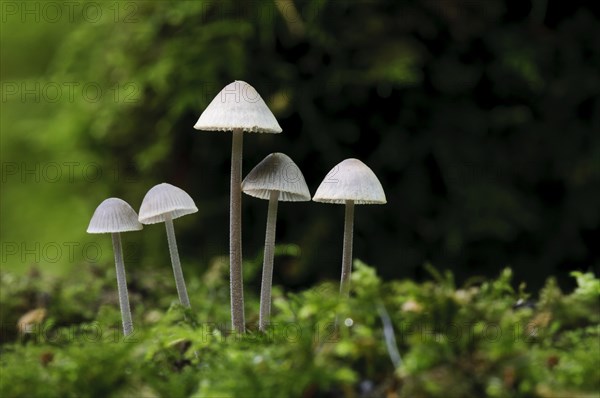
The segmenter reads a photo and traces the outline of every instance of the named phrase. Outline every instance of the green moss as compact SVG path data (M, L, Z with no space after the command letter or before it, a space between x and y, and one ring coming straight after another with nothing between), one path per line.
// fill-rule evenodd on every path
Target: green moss
M510 269L504 270L498 278L456 288L452 275L429 268L434 280L418 284L409 280L382 281L371 267L357 260L352 279L352 295L348 302L338 302L337 286L330 282L296 293L275 289L273 323L264 335L251 323L245 336L228 330L228 297L224 274L211 272L209 285L193 278L190 282L192 310L180 307L173 287L156 281L169 280L167 275L131 272L131 293L135 327L134 336L122 338L119 314L114 295L114 275L89 268L75 277L54 280L34 271L24 276L2 273L2 329L0 395L4 397L80 397L167 396L171 397L246 396L290 397L295 396L381 396L395 391L399 397L467 397L590 396L600 388L599 280L592 274L573 273L579 286L571 293L563 293L551 278L538 295L514 289ZM28 333L20 333L14 326L23 314L36 307L45 308L47 313L31 324ZM249 321L256 320L258 305L256 296L247 291ZM384 333L383 318L390 319L393 337ZM524 297L529 297L528 305L514 305ZM395 347L401 358L392 360Z

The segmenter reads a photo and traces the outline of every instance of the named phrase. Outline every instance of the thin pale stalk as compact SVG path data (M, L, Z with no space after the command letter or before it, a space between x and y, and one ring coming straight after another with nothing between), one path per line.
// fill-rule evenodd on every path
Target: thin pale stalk
M172 218L171 218L170 214L165 217L165 224L167 235L169 250L178 294L181 305L190 308L190 303L184 279L183 273L180 262Z
M260 306L259 323L259 330L264 332L268 325L270 317L271 305L271 295L274 255L274 246L276 230L276 225L279 191L271 191L270 195L267 218L267 223L265 237L263 268L262 278Z
M242 240L241 217L241 196L242 162L243 132L239 129L233 130L232 147L231 170L230 197L230 290L232 326L237 333L245 333L244 304L243 279L242 270Z
M128 295L123 257L122 246L120 237L120 233L113 233L112 238L115 261L118 290L119 301L122 318L123 333L126 336L130 335L133 331L133 325Z
M395 333L392 322L388 313L384 305L382 303L378 305L378 312L382 321L383 325L383 330L386 344L390 358L395 368L399 368L402 364L402 360L395 337Z
M352 267L352 258L353 236L354 212L354 200L347 200L345 207L345 219L344 234L343 251L342 270L340 288L340 296L343 298L349 297L351 271Z

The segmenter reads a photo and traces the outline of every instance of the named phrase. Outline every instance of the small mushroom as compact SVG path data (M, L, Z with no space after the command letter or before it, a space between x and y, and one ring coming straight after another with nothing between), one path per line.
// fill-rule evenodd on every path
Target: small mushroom
M286 155L282 153L274 153L269 155L250 171L242 183L242 189L245 194L269 201L265 239L259 322L259 330L264 332L269 322L271 306L271 293L274 253L274 247L278 201L310 201L310 194L304 178L301 172L294 162Z
M282 130L274 116L256 90L250 85L243 81L235 81L222 89L203 112L194 127L198 130L217 131L233 131L231 166L230 193L230 285L232 325L237 332L243 333L245 329L242 266L241 200L242 160L243 132L272 133L280 133Z
M358 159L351 158L343 161L334 167L327 175L318 188L313 198L315 202L339 204L346 204L343 251L342 270L340 289L340 296L348 297L351 271L352 257L354 210L354 204L383 204L387 203L384 191L378 179L371 169Z
M197 212L198 210L193 200L186 192L179 188L167 183L161 183L151 188L146 194L140 208L138 221L145 225L164 222L166 229L171 260L179 299L181 304L186 307L190 308L190 303L184 279L177 247L173 223L173 219L189 214Z
M142 230L143 226L138 221L138 216L132 207L126 202L118 198L110 198L105 200L97 207L87 228L87 232L92 234L111 233L115 260L118 289L120 309L122 317L123 332L125 336L130 335L133 331L133 326L128 295L120 234L121 232Z

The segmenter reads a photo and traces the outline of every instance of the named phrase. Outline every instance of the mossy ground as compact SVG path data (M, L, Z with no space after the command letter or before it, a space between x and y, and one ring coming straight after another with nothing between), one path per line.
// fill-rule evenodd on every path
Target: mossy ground
M600 388L600 281L591 274L574 273L579 285L573 292L562 292L551 277L539 294L529 295L523 287L514 289L509 268L496 279L456 287L451 274L443 275L432 269L432 282L418 283L407 280L381 281L374 269L356 260L352 281L352 296L347 303L338 303L335 283L324 283L304 291L293 293L274 288L272 328L265 335L256 331L258 304L256 296L247 291L246 311L249 331L244 336L233 334L227 329L229 318L227 274L218 262L202 277L187 280L193 309L187 311L172 301L177 299L169 272L132 272L128 275L136 331L132 337L122 338L114 273L90 266L65 279L51 279L35 270L24 276L1 273L2 326L0 353L0 397L216 397L545 397L596 397ZM28 327L16 328L20 318L28 312Z

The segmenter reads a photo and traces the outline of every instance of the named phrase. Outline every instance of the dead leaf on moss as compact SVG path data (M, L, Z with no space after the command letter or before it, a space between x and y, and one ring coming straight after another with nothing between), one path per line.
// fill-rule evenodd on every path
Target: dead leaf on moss
M407 300L409 301L404 302L401 308L403 312L413 312L418 313L422 311L423 310L423 306L421 304L414 300Z
M30 333L33 331L33 327L42 323L46 317L48 311L44 308L37 308L26 313L18 320L17 325L19 332L24 333Z

